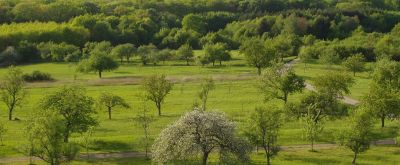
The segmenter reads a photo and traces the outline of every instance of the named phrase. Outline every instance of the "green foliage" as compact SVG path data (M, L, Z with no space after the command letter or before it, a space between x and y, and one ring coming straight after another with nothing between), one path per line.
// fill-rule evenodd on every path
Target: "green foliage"
M298 35L302 35L306 34L308 26L308 22L307 22L306 18L302 17L298 17L294 14L289 15L284 21L284 26L282 30L285 33L293 34Z
M329 117L331 118L343 116L347 114L347 110L342 107L338 106L338 101L334 98L331 97L324 93L311 92L300 99L300 104L296 107L291 108L289 113L297 117L298 118L305 116L312 118L315 123L321 122L324 118L328 118Z
M208 44L203 47L204 53L204 57L201 58L207 61L205 62L208 63L213 63L213 67L216 60L220 62L220 66L222 65L222 61L229 61L231 58L230 52L226 50L226 48L225 44L221 43L217 43L215 44Z
M305 87L305 83L304 79L296 75L292 70L285 68L285 66L277 64L270 68L266 69L261 78L259 84L260 91L262 92L264 96L266 101L268 101L274 99L278 99L283 100L286 104L288 100L288 96L291 94L298 92L302 92L302 91Z
M363 104L365 105L365 109L367 110L376 117L380 119L381 123L381 127L385 127L385 120L388 119L392 119L398 117L400 114L400 94L396 91L391 90L384 86L379 85L375 82L373 82L372 84L371 82L369 93L367 93L363 100Z
M175 122L163 130L155 141L152 148L153 161L160 163L165 163L177 160L184 160L194 158L198 155L202 155L202 164L206 165L210 154L217 149L223 156L229 153L234 154L239 160L246 161L248 160L248 154L250 150L247 143L235 135L235 124L227 119L223 113L215 112L209 112L194 110L195 111L188 112ZM179 141L179 143L175 142Z
M147 65L147 63L153 62L154 64L154 65L158 62L157 55L157 51L158 51L156 47L152 44L148 45L143 45L139 47L137 51L140 57L140 59L143 65Z
M64 126L62 134L64 142L68 142L71 133L80 133L85 132L92 126L96 125L97 122L93 115L95 111L93 107L94 102L92 98L86 95L86 91L84 88L76 86L65 86L52 93L43 98L41 103L41 107L46 111L52 112L61 117L60 121L56 121Z
M143 87L146 92L145 97L149 100L153 101L155 103L158 110L158 115L161 116L161 110L162 102L163 104L165 98L170 92L173 86L173 84L167 80L166 79L165 75L154 75L147 78L143 81Z
M182 25L183 29L196 31L197 32L201 34L207 33L206 32L206 24L204 20L201 16L194 14L187 14L182 20Z
M82 60L79 64L78 70L82 72L92 72L90 71L98 72L100 79L102 76L102 72L105 71L111 71L117 69L119 66L117 62L108 54L107 53L107 49L109 53L112 49L108 46L103 47L104 44L100 43L97 44L93 46L95 47L88 46L90 58Z
M15 49L15 48L10 46L5 49L5 50L0 53L0 60L2 64L3 65L7 66L8 65L16 64L20 59L20 57L18 53Z
M259 76L261 73L261 69L270 66L272 61L274 60L276 55L275 54L273 50L269 47L265 46L264 42L261 39L257 38L252 38L245 41L240 48L240 52L245 55L247 62L252 66L257 67Z
M28 123L27 127L26 136L28 138L29 146L30 147L26 150L29 151L28 155L37 157L50 164L59 164L73 160L77 156L79 149L75 144L63 142L63 134L65 131L65 126L63 123L63 119L55 112L44 111L32 117Z
M209 78L205 78L201 84L201 89L199 93L198 94L200 100L202 101L202 105L201 110L206 111L206 104L209 96L209 92L215 89L215 84L212 78L211 77Z
M189 66L189 62L192 61L193 61L194 55L192 47L189 45L183 45L176 51L176 55L180 58L178 59L184 60L186 61L186 65Z
M1 100L6 106L9 114L8 119L12 121L13 110L14 112L15 108L22 105L22 102L26 95L25 84L25 82L23 78L23 74L21 70L13 66L9 67L9 68L7 73L3 79L3 81L0 86L0 94Z
M400 24L398 24L394 27L393 27L392 31L384 36L376 43L375 50L374 50L378 57L378 58L382 59L383 58L387 58L399 61L400 59L400 57L398 56L400 49L399 51L398 45L400 44L400 40L398 38L400 35Z
M319 55L319 62L328 66L329 67L331 67L331 65L337 64L341 62L341 60L339 54L334 50L336 49L329 47L331 48L327 48L324 53L320 54Z
M74 27L67 24L58 24L53 22L45 23L35 22L33 23L18 23L4 24L0 25L0 45L18 45L19 42L24 41L40 43L41 42L47 42L52 41L58 43L64 42L70 44L81 46L83 46L88 39L90 33L85 29L81 27Z
M28 74L24 74L23 77L24 81L28 82L32 82L47 81L53 81L54 79L51 75L51 74L39 71L33 71L32 73Z
M281 112L275 107L257 107L253 113L252 112L247 122L247 126L244 134L252 144L256 147L261 146L265 151L267 160L267 164L270 164L270 159L274 156L276 156L279 151L279 148L277 143L278 137L279 132L282 125Z
M166 62L164 61L172 60L173 58L174 52L172 50L168 49L163 49L158 51L156 56L157 58L157 60L159 60L163 62L164 63Z
M315 142L319 137L323 130L324 126L323 121L320 120L318 116L315 115L315 112L316 104L315 104L307 107L307 112L301 119L302 123L304 124L303 127L303 132L305 139L309 141L311 144L311 151L314 151L314 144Z
M382 59L377 62L374 68L375 68L373 74L373 81L378 85L383 88L385 88L390 91L400 91L400 84L398 83L400 80L400 74L399 76L400 68L400 64L397 62L386 59Z
M360 72L363 71L365 66L364 61L364 56L361 54L356 54L347 58L343 63L343 64L348 70L352 71L354 76L355 76L356 72Z
M316 88L316 89L319 93L323 93L333 98L341 98L345 95L343 94L347 94L351 93L349 88L354 84L354 79L350 76L346 74L337 72L332 72L316 77L314 80L314 84Z
M352 164L356 164L356 160L359 153L363 153L369 149L372 138L373 121L372 118L369 113L367 113L361 108L359 108L351 115L349 120L348 125L344 131L341 135L340 140L341 144L352 150L354 154Z
M316 52L312 49L314 48L309 46L304 46L302 47L301 48L299 53L299 57L300 61L304 63L304 71L306 71L307 65L307 63L311 63L314 58L315 57L319 56L314 54Z
M223 31L219 30L221 31L216 32L212 32L208 33L200 39L200 44L204 46L203 47L208 44L212 44L223 43L226 45L227 49L236 49L239 47L239 43L238 43L231 38L231 37L225 34L223 34Z
M20 63L26 63L40 61L40 54L38 49L36 43L32 43L27 41L22 41L18 44L17 49L17 50L19 57L19 61L16 62Z
M126 61L129 63L130 58L133 56L136 51L136 47L132 44L128 43L127 44L123 44L115 46L112 50L111 53L114 57L116 57L120 58L122 64L123 61L123 58L126 58Z
M100 42L88 42L86 43L84 48L83 48L82 52L86 58L90 57L90 53L96 51L103 52L107 54L110 54L113 48L110 42L108 41L104 41Z
M95 127L93 126L91 126L86 132L82 133L81 138L81 142L83 146L86 150L86 153L88 159L89 157L89 148L92 143L93 145L93 135L95 131Z
M79 47L65 43L64 42L59 44L51 42L46 42L48 43L41 43L37 45L37 49L39 50L42 59L49 61L64 62L64 61L68 62L77 61L81 58L81 52L79 48Z
M181 29L173 28L171 29L163 28L154 37L159 47L164 48L168 47L169 48L173 49L177 49L183 45L188 44L192 47L197 48L199 48L199 42L200 34L192 30Z
M111 119L112 108L117 107L130 108L129 104L121 97L110 93L103 92L100 96L98 100L98 102L100 105L101 106L106 107L108 112L109 117L110 121Z

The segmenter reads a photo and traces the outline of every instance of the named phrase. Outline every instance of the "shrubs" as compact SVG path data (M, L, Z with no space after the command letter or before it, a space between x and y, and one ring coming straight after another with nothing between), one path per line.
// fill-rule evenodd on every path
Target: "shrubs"
M23 75L23 79L28 82L47 81L52 81L54 80L50 74L48 73L46 73L38 71L34 71L30 74L25 74Z

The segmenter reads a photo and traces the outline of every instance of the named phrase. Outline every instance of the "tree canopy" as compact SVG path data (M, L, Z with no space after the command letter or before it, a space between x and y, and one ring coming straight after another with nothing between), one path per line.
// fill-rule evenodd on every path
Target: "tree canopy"
M250 150L247 143L235 135L235 127L234 123L228 120L224 114L216 112L208 112L195 110L185 114L181 118L161 132L158 138L154 141L152 152L154 161L160 163L166 163L175 160L192 158L199 154L202 158L202 164L206 165L208 161L208 158L212 152L217 151L221 153L221 157L230 155L226 153L233 153L239 160L246 161L249 159L247 154ZM175 142L179 141L179 143Z

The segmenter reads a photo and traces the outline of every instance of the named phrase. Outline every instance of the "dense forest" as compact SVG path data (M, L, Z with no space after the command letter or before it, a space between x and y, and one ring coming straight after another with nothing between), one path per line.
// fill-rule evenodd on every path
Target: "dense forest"
M400 160L400 0L0 0L0 164L48 164L57 165L65 163L78 164L240 164L349 164L352 158L352 164L397 164Z
M176 49L186 44L190 45L193 49L200 49L210 43L224 43L228 49L234 50L238 48L242 42L249 38L259 37L268 42L270 46L282 51L283 56L297 55L301 51L313 51L313 57L317 59L321 51L337 54L342 58L346 58L348 54L362 53L370 62L380 56L390 56L394 59L399 59L396 46L399 30L396 26L400 19L400 2L393 0L258 0L173 0L158 1L152 0L147 1L133 0L107 1L90 1L76 0L72 1L52 0L37 0L33 1L5 0L0 2L0 34L1 64L5 65L44 61L78 61L87 57L85 52L90 44L105 41L113 46L130 43L136 48L147 45L153 45L158 49ZM154 57L147 60L156 60Z

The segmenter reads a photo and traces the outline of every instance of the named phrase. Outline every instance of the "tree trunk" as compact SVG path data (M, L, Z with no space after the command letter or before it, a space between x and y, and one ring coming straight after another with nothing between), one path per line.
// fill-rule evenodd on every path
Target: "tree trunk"
M207 165L207 161L208 159L209 153L203 153L202 165Z
M205 98L203 101L203 111L206 111L206 104L207 100ZM207 96L206 95L206 97L207 97Z
M311 151L314 151L314 140L311 140Z
M222 61L219 61L220 66L222 66Z
M158 110L158 115L161 116L161 103L157 103L156 105Z
M67 130L64 134L64 142L67 143L68 143L69 139L69 133Z
M381 127L384 128L385 124L385 116L382 116L381 119Z
M111 107L108 107L108 110L109 120L113 119L111 118L111 114L112 108Z
M284 104L286 105L288 98L288 93L285 93L284 96Z
M353 72L353 76L355 77L356 76L356 72L354 70Z
M99 78L102 78L102 71L98 71Z
M270 159L269 150L269 146L266 146L264 143L263 145L263 149L264 147L265 154L267 161L267 165L270 165Z
M187 64L188 67L189 65L189 60L186 60Z
M261 67L257 67L257 71L258 75L261 75Z
M305 61L304 66L304 74L306 71L306 66L307 68L306 64L307 64Z
M214 62L213 60L212 65L215 66L215 61Z
M12 106L9 110L9 121L13 120L12 119L13 108Z
M352 163L354 165L356 164L357 155L357 151L356 153L355 151Z
M121 65L123 62L123 58L121 56L120 61Z

